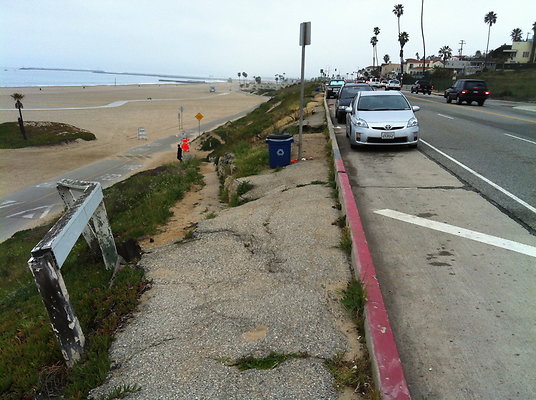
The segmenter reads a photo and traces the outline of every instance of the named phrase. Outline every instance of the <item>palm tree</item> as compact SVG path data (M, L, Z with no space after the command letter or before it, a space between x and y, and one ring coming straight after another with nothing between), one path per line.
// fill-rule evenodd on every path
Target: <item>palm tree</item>
M246 79L248 75L246 72L242 72L242 77L243 75L246 85L247 83Z
M439 53L443 59L443 63L445 63L452 55L452 49L448 46L444 46L439 49Z
M376 44L374 47L375 50L376 64L378 67L379 69L379 64L377 52L377 48L378 38L377 38L380 32L380 28L378 27L374 27L373 31L376 38Z
M373 36L370 41L373 47L373 69L375 69L375 51L376 45L378 41L376 36Z
M400 36L400 18L403 14L403 8L404 8L402 4L399 4L395 5L393 10L392 10L398 19L398 33Z
M15 102L15 106L19 111L19 115L18 122L21 134L24 140L27 140L26 134L25 132L24 123L22 115L22 111L23 105L21 101L24 97L24 95L20 93L13 93L11 96Z
M387 64L388 64L390 60L390 56L387 54L385 54L383 58L384 62Z
M497 15L492 10L485 15L484 22L489 25L486 52L485 64L484 67L487 65L488 57L489 42L490 32L491 26L496 23L497 19Z
M400 18L403 14L404 5L400 4L396 4L392 10L398 20L398 33L399 43L400 41L400 34L401 36L400 27ZM401 78L403 75L403 52L401 47L400 55L401 53L401 58L400 62L401 66Z
M513 29L510 35L512 39L513 42L520 42L522 39L522 31L520 28L516 28L514 29Z
M241 72L239 72L237 73L239 80L239 84L240 86L240 82Z
M400 44L400 49L401 69L401 82L402 84L403 72L403 48L405 44L409 41L409 35L407 32L403 32L399 34L399 36L398 40Z

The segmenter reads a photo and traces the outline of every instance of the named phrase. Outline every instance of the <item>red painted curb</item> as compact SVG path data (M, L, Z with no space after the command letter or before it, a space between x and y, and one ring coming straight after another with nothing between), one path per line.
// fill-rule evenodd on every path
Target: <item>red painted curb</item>
M383 399L396 400L405 400L411 398L396 344L381 291L361 220L354 195L339 151L331 120L327 118L334 157L334 162L337 173L337 179L341 200L352 239L352 263L354 268L365 288L367 299L365 306L365 311L367 338L377 383ZM329 113L326 101L325 103L326 113Z

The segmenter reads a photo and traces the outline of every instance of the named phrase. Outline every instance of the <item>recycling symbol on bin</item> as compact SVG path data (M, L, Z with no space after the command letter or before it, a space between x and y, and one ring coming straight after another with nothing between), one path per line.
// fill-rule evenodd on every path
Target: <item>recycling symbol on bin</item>
M278 149L276 152L277 155L279 156L283 156L285 153L283 149Z

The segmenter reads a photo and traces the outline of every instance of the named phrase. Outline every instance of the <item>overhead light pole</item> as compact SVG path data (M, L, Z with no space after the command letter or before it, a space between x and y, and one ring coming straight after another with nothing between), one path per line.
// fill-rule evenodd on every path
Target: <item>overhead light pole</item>
M305 46L310 45L311 41L311 22L304 22L300 24L300 46L302 46L301 69L301 81L300 104L299 134L298 147L298 161L300 161L302 157L302 137L303 127L304 105L304 80L305 58Z

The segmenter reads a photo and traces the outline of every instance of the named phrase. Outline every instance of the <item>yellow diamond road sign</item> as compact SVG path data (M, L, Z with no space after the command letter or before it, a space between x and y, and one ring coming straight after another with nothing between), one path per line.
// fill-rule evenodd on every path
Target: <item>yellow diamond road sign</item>
M197 118L199 121L204 117L203 114L199 113L194 117Z

